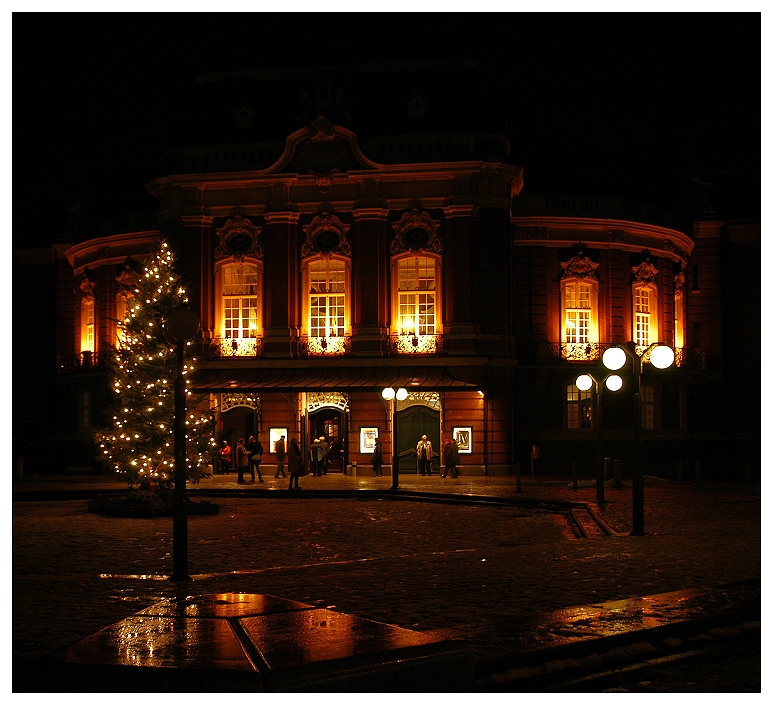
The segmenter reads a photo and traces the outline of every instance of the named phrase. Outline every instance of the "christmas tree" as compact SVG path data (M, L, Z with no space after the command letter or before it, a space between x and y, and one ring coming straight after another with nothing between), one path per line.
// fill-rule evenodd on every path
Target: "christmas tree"
M118 321L118 342L109 355L110 382L116 399L109 411L113 427L96 434L101 458L117 472L125 475L129 484L168 486L174 480L174 383L176 372L175 344L165 338L164 325L171 312L187 304L187 296L174 267L174 256L166 242L160 242L144 265L144 272L136 276L126 290L126 308L124 318ZM195 346L188 341L185 350L184 378L186 385L186 434L187 478L196 482L206 473L207 465L211 464L216 443L214 425L207 398L191 394L189 380L197 360L194 354Z

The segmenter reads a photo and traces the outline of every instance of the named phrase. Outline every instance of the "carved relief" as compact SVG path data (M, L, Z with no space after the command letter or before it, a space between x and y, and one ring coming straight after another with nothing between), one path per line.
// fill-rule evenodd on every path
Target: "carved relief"
M685 277L683 272L680 272L674 276L674 294L676 299L680 299L683 298L684 294Z
M138 275L132 266L130 262L126 261L123 271L114 279L118 282L118 293L127 298L132 297L137 289L138 285Z
M564 271L562 278L572 277L580 280L589 279L598 280L596 270L600 264L594 262L580 251L576 256L560 265Z
M80 282L79 283L79 288L83 294L84 297L89 297L93 298L95 294L95 290L96 286L95 282L89 277L88 271L84 271Z
M416 405L424 405L436 410L440 409L441 402L439 393L435 392L409 392L408 397L404 401L397 400L397 411L401 411L405 408Z
M311 412L323 407L335 407L343 411L349 411L349 395L341 392L307 392L307 411Z
M333 175L339 172L339 169L335 168L325 173L318 173L312 170L308 172L314 176L316 185L322 195L329 193L332 187L332 179Z
M259 395L255 394L229 393L230 394L222 394L221 399L221 407L220 412L224 413L235 407L248 407L256 410L260 410L260 399Z
M652 265L649 259L646 259L643 263L636 267L632 268L633 279L634 283L649 284L653 282L658 274L658 270Z
M666 251L670 252L674 252L675 251L675 247L673 241L670 239L664 239L663 244L663 249Z
M308 127L308 139L312 141L325 141L335 139L335 128L329 120L323 116L316 117Z
M391 254L407 251L420 251L442 253L442 242L437 236L438 221L434 221L427 213L415 207L409 212L404 213L399 221L392 224L395 230L395 236L390 246Z
M227 221L223 228L216 230L219 240L215 253L215 260L231 257L236 261L243 262L246 255L262 259L263 251L258 239L261 231L259 227L254 226L250 220L239 215L235 215Z
M329 255L333 253L351 257L351 245L347 238L349 226L341 222L337 216L327 213L323 213L314 217L310 224L302 227L306 235L306 239L301 248L301 256L305 258L314 255Z
M625 231L621 229L610 229L608 232L608 238L609 242L616 243L625 243Z
M549 229L548 226L519 226L516 226L515 237L516 240L548 240Z

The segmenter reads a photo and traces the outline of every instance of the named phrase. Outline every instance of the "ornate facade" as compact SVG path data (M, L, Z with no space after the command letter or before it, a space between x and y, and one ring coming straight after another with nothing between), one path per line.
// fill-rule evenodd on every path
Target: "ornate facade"
M174 247L193 307L201 319L203 361L196 372L195 389L209 396L225 437L258 435L265 445L282 430L306 446L320 434L339 445L336 470L369 463L366 440L376 434L384 441L386 471L396 462L402 472L416 471L412 450L423 432L438 446L454 433L464 440L462 472L491 475L515 473L516 464L528 467L531 445L540 445L542 466L564 473L576 461L590 473L597 435L592 394L573 386L579 372L600 370L600 354L610 345L629 344L640 353L655 341L677 348L677 367L656 375L645 364L643 398L646 456L653 472L672 473L695 455L697 389L721 366L721 332L710 330L705 302L710 290L689 288L696 254L719 262L710 250L725 224L703 224L703 241L656 210L614 200L522 196L523 172L516 165L473 158L382 165L363 153L353 132L320 119L288 137L282 155L263 170L190 172L159 177L147 187L158 201L158 226L99 238L56 250L61 276L72 278L72 288L60 287L57 315L64 327L57 340L60 380L77 431L99 422L99 353L115 341L125 288L152 242L164 238ZM632 466L633 408L630 382L620 394L605 400L604 452ZM406 388L409 397L396 403L393 429L391 407L380 396L383 387Z

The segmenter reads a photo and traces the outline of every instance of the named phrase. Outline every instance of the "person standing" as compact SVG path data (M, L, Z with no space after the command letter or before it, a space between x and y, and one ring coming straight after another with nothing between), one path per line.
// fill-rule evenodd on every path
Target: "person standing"
M301 489L298 484L302 463L302 453L296 438L292 438L290 442L288 462L289 478L290 480L289 489Z
M458 445L455 439L446 439L445 445L443 451L443 457L445 468L445 470L441 477L445 478L447 474L450 474L452 478L458 477L457 465L459 464L459 454Z
M284 467L286 455L285 436L281 435L275 446L275 450L277 462L277 468L275 478L279 478L280 474L282 478L286 478Z
M310 447L312 473L315 477L322 474L322 456L323 454L321 442L319 438L315 438Z
M236 449L238 474L237 479L237 483L244 483L244 472L248 470L249 464L249 452L245 445L244 438L239 438Z
M328 453L330 446L325 437L324 436L320 436L319 440L322 451L322 455L320 465L320 474L327 475Z
M249 453L249 457L251 477L253 484L255 481L256 470L260 483L263 483L262 474L260 468L263 452L263 445L254 436L250 436L248 442L247 446Z
M374 444L372 456L372 463L374 475L378 477L382 476L382 467L383 459L381 442L379 438L376 438Z
M227 440L223 440L222 445L219 451L219 456L220 474L228 474L231 466L232 458L232 450Z
M417 455L419 467L419 475L432 475L431 466L431 460L433 456L432 445L427 436L423 434L417 446Z

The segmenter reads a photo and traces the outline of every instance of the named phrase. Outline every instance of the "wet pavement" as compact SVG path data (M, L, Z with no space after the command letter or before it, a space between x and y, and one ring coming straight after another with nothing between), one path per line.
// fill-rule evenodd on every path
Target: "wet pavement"
M267 595L468 645L475 656L479 690L526 689L546 675L545 664L606 657L632 644L645 643L657 651L677 650L708 636L759 634L760 524L760 488L731 483L680 484L648 477L645 483L645 536L630 537L632 489L606 487L604 505L597 505L594 484L585 480L575 491L567 478L524 476L520 493L514 477L400 477L403 494L430 493L429 502L417 495L394 501L366 490L388 490L392 479L335 475L301 478L302 491L295 496L286 492L286 481L264 475L264 484L236 485L236 475L219 476L190 490L191 496L210 495L222 507L219 515L189 519L189 582L169 582L172 552L172 519L113 519L87 514L85 501L72 493L120 491L125 487L111 478L33 477L14 483L13 653L15 666L65 646L165 600L185 600L220 592ZM616 535L580 538L563 508L569 503L587 503ZM481 497L499 498L501 505L466 502ZM40 595L51 595L41 610Z

